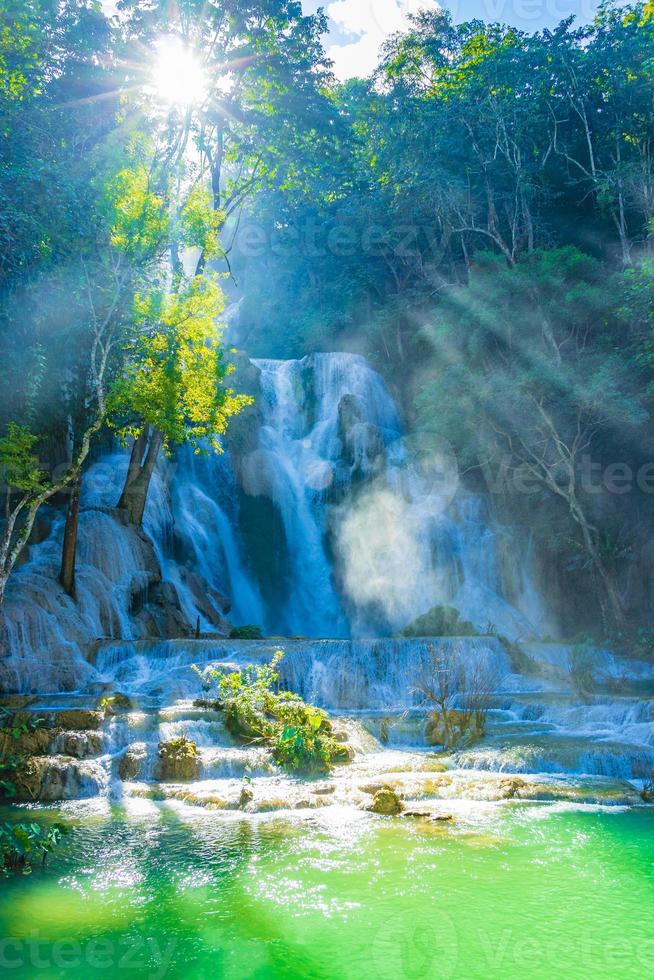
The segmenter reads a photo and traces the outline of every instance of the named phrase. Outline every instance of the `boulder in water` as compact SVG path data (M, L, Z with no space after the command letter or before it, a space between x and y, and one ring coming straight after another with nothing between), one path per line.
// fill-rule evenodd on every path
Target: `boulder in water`
M160 742L158 752L159 758L156 771L157 778L163 781L179 782L197 779L200 772L200 761L196 744L183 736L167 742Z
M458 610L450 606L435 606L428 612L414 620L400 632L399 636L407 638L434 637L463 637L480 635L472 622L461 619Z
M377 791L374 796L371 806L368 808L371 812L382 815L399 815L404 809L404 805L395 791L390 786L385 786Z
M118 770L121 781L134 781L140 777L147 753L146 745L138 743L130 746L128 750L120 760Z

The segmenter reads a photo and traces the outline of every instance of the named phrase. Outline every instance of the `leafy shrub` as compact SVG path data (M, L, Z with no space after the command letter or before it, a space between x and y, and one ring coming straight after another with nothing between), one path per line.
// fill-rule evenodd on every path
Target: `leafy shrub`
M43 724L43 720L24 713L14 713L4 708L0 708L0 798L14 798L17 794L17 781L18 773L27 765L27 760L24 754L19 751L20 743L25 741L26 737L40 730Z
M399 636L407 638L454 636L459 637L479 635L477 630L471 622L461 619L459 612L454 607L446 606L435 606L430 611L416 619L400 632Z
M133 707L131 699L126 694L116 693L118 694L103 697L98 704L98 709L109 715L113 715L120 711L128 711Z
M5 875L13 873L30 874L38 859L44 864L48 855L60 841L62 836L68 834L69 830L64 824L57 823L49 828L44 828L36 823L1 823L0 828L0 872Z
M578 644L572 650L570 668L570 680L577 695L584 700L590 697L596 690L595 667L592 651Z
M230 639L245 640L259 640L263 638L261 627L250 625L245 625L247 626L235 627L231 630Z
M283 657L283 651L278 650L270 664L248 666L238 671L227 674L217 671L202 674L198 671L206 687L208 676L218 687L218 699L215 706L224 712L226 728L236 737L245 741L260 742L269 746L277 763L291 770L316 773L329 771L335 764L349 761L348 750L333 737L331 724L325 712L318 708L306 704L292 692L275 690L279 682L278 666Z

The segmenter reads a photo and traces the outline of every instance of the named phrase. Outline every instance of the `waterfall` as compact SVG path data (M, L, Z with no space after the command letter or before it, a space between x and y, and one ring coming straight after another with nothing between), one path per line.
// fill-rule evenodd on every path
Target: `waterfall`
M332 638L389 636L437 605L453 606L482 632L492 630L513 639L553 632L529 572L530 554L519 554L508 570L500 554L510 533L491 522L485 500L460 488L452 461L436 453L429 460L411 460L398 412L384 381L360 355L315 354L300 360L251 362L258 378L257 413L245 447L228 445L225 454L196 454L186 447L161 460L151 484L142 533L127 526L114 509L127 468L126 452L117 450L96 462L85 475L79 538L77 599L73 602L56 584L63 528L62 510L45 508L51 527L41 542L30 546L26 561L12 579L7 598L9 653L1 665L0 680L10 690L71 690L85 685L92 675L87 656L98 642L109 639L132 641L157 636L193 634L199 621L201 633L225 633L227 610L232 623L259 625L266 634Z
M508 533L491 525L482 498L460 489L453 461L435 453L428 460L411 461L397 409L381 376L360 355L319 353L296 361L255 360L260 376L262 422L255 448L236 461L242 495L251 499L271 501L283 529L283 549L287 580L264 619L276 633L317 637L378 636L396 632L437 605L452 605L480 630L493 629L511 638L540 635L548 629L547 614L529 577L529 554L514 562L510 592L519 598L509 603L498 551L498 538ZM275 530L269 526L270 548Z

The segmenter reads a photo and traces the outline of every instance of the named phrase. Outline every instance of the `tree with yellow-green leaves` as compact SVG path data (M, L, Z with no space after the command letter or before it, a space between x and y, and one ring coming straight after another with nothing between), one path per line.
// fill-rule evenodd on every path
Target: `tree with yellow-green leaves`
M101 181L93 243L81 250L74 290L79 301L75 364L80 383L76 403L78 412L68 464L52 480L40 469L36 452L41 438L27 426L10 423L0 445L0 460L7 487L7 514L0 541L0 602L7 581L27 543L40 507L62 490L70 494L64 537L60 582L71 596L75 590L75 564L81 476L94 439L106 425L125 439L134 438L126 486L120 502L136 524L142 520L149 483L160 449L189 442L216 448L229 420L249 401L224 385L230 367L224 361L218 319L224 308L224 296L216 277L210 274L186 278L179 255L186 249L197 249L211 259L219 253L219 218L198 181L183 192L171 193L174 174L170 168L158 166L156 148L142 135L133 135Z
M225 363L221 346L221 328L216 320L224 307L224 296L215 276L200 275L182 283L176 292L171 294L164 289L136 297L134 307L137 331L127 354L123 373L115 385L111 397L111 420L120 436L134 438L127 476L119 505L127 511L131 522L141 524L152 473L161 448L189 443L200 453L206 448L221 451L219 437L225 432L230 419L252 401L249 397L237 394L224 383L232 368Z

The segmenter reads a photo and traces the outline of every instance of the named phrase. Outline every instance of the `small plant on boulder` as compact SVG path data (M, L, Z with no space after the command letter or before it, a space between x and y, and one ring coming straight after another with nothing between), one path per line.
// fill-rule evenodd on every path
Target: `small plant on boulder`
M131 699L127 695L120 693L104 697L98 703L98 709L103 712L111 716L121 711L129 711L133 707Z
M321 773L329 771L334 765L350 761L349 749L334 737L331 724L325 712L318 708L304 703L298 696L290 692L277 690L280 676L277 669L283 657L283 651L278 650L270 664L247 666L241 670L226 674L219 671L201 672L196 670L206 688L208 678L218 686L218 698L214 706L225 713L225 726L234 737L246 742L258 742L269 746L276 762L287 769L309 773Z

